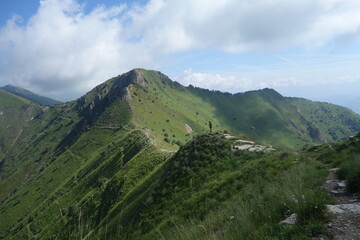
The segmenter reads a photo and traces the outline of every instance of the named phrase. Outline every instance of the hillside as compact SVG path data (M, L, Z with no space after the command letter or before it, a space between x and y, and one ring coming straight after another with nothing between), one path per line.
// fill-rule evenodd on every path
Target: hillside
M291 149L299 148L305 145L311 145L329 141L339 141L345 139L360 130L360 116L355 114L348 115L349 110L336 105L338 115L345 114L347 120L335 122L332 126L337 128L337 134L328 134L329 126L325 124L318 124L312 120L310 115L301 113L293 102L271 89L266 89L236 94L225 93L191 87L184 87L178 83L172 81L167 77L159 72L139 70L139 75L146 80L142 84L132 85L129 89L131 100L131 104L135 110L133 118L135 123L142 127L145 127L161 146L165 137L172 141L185 142L191 138L184 136L187 134L185 126L190 126L194 133L203 133L208 131L208 121L212 122L215 130L226 130L238 135L244 135L263 143ZM328 115L325 116L331 120L332 116ZM318 103L320 107L327 104Z
M30 102L20 97L11 94L4 91L0 90L0 165L2 161L5 154L15 143L21 134L24 128L32 118L36 116L41 111L40 107L36 106Z
M305 117L311 121L313 125L317 126L321 131L322 137L328 141L342 141L347 140L349 136L352 136L359 131L360 123L357 119L358 115L349 109L336 105L327 103L310 101L310 100L299 98L287 98L291 103L296 106L299 112Z
M41 105L53 105L60 104L61 102L47 97L41 96L25 89L18 87L10 85L7 85L3 87L0 87L0 90L2 90L15 95L23 98L35 103L37 103Z
M135 239L145 236L150 239L158 239L158 229L171 236L171 221L180 221L183 225L189 217L197 222L208 218L218 204L231 204L231 199L242 194L254 194L246 187L258 182L260 186L257 193L265 202L266 196L261 196L263 188L270 190L275 182L286 178L286 171L294 171L293 177L301 176L300 182L309 179L305 191L309 199L320 190L314 184L321 180L321 167L307 158L286 152L278 151L268 153L239 151L232 148L234 141L241 139L251 139L262 145L271 145L276 148L297 149L307 144L311 146L355 134L360 119L359 115L348 115L350 121L338 121L335 126L340 129L336 135L326 135L327 127L311 120L311 115L303 113L288 99L271 89L267 89L238 94L230 94L183 86L159 72L136 69L106 81L75 101L49 107L41 107L19 97L0 90L0 95L3 99L0 111L8 111L0 117L4 127L12 121L13 127L21 126L12 137L13 143L6 146L0 168L0 238L9 239L98 239L124 238ZM288 207L275 202L277 209L268 220L272 222L279 220ZM240 137L230 140L223 133L207 134L209 120L213 125L214 131L227 131ZM311 209L320 201L323 205L327 200L325 196L309 201ZM299 230L294 231L292 236L300 233L302 228L312 228L313 224L304 221ZM324 213L319 210L313 220L322 223ZM296 174L304 168L308 169L310 175ZM307 214L306 209L297 208L298 214ZM25 114L27 108L30 113L19 118L15 114ZM282 232L274 226L268 231ZM174 220L169 216L169 212L174 213ZM0 137L9 137L1 131ZM260 222L265 226L271 222ZM338 107L338 115L343 109ZM244 197L243 203L249 204ZM22 119L22 125L16 124Z

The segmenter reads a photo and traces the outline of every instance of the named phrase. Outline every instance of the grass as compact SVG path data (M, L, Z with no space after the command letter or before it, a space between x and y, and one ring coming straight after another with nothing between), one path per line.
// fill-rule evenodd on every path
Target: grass
M232 140L225 140L221 134L208 134L208 121L212 121L214 131L221 130L243 135L247 138L291 149L316 142L306 134L308 123L288 101L274 91L267 89L260 91L234 95L193 88L186 88L170 80L158 72L138 70L145 75L147 85L132 79L125 79L127 75L119 76L95 88L83 97L76 101L52 107L42 108L0 91L0 99L14 98L9 103L0 101L0 111L8 111L1 104L12 104L19 114L14 123L14 128L23 118L24 106L30 106L36 117L21 127L22 133L16 144L7 154L7 159L0 168L0 238L9 239L53 239L92 238L105 239L158 239L165 236L203 238L236 238L243 235L252 238L263 236L289 238L298 236L306 238L321 230L324 198L317 187L323 175L322 169L307 157L321 158L315 153L304 153L300 155L280 151L268 154L231 151ZM344 169L350 168L342 160L357 149L357 145L346 147L338 143L336 147L337 161L331 164L344 164ZM298 213L300 222L295 226L286 228L277 224L288 213ZM324 159L335 155L324 148L321 152ZM126 91L124 79L133 81ZM186 133L185 123L193 129L192 133ZM245 226L242 219L249 220Z
M184 221L176 220L171 222L170 228L161 233L163 239L179 239L183 240L188 239L310 239L323 231L323 225L326 220L325 204L329 202L328 196L320 187L319 181L323 180L319 176L319 171L314 164L309 164L302 163L295 166L288 171L275 182L268 183L261 179L249 185L230 200L223 204L218 208L207 214L203 220L193 219L189 219ZM296 224L292 226L282 225L278 223L292 213L298 214L298 220Z
M325 212L325 204L331 200L321 188L322 181L326 174L326 170L314 162L289 153L276 153L270 154L248 153L244 152L239 155L229 150L229 141L220 138L216 135L204 135L196 138L182 148L171 161L159 185L147 202L147 206L141 214L141 229L136 229L129 239L225 239L277 239L281 238L290 239L300 235L306 239L321 232L323 223L326 219ZM286 228L277 224L292 212L298 214L298 222L296 226Z
M356 133L360 131L360 121L357 114L348 109L332 104L320 102L315 102L308 100L300 98L288 98L290 102L296 106L304 117L313 122L315 126L321 129L321 133L322 137L327 139L328 142L341 141L347 140L349 136L355 135Z
M346 181L347 186L347 190L354 193L360 193L360 149L360 145L359 141L360 137L360 133L356 135L347 141L342 143L338 143L328 144L317 147L311 148L307 153L313 158L331 167L337 167L340 169L336 172L339 178Z
M342 179L346 181L346 185L347 189L349 192L360 193L360 156L358 155L354 155L345 161L340 164L340 168L337 173L337 174L341 180Z
M45 97L35 94L27 90L22 88L9 85L2 87L0 87L0 90L3 90L15 95L23 98L34 103L37 103L43 105L51 105L60 104L61 102Z
M13 95L4 91L0 90L0 147L0 162L1 162L6 153L9 151L19 137L25 127L28 123L30 119L40 112L40 108L34 104L32 104L28 101L19 97Z

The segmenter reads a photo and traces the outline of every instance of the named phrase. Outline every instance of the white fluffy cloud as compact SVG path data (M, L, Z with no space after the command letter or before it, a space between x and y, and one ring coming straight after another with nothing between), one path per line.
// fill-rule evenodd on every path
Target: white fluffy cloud
M136 67L162 69L156 58L172 54L206 48L233 52L258 51L274 51L293 47L316 48L333 41L347 41L358 40L360 32L360 0L291 0L184 0L180 1L170 0L150 0L145 6L128 6L124 4L108 8L100 6L87 13L76 0L41 0L39 10L24 24L17 16L9 20L7 24L0 29L0 84L12 83L54 97L67 98L65 93L71 93L74 97L88 90L106 79ZM185 81L202 81L202 86L207 87L211 82L213 86L221 86L225 90L227 82L233 82L231 77L191 73ZM251 78L244 78L239 84L256 86Z
M233 76L223 76L219 74L204 73L194 72L190 69L184 71L182 76L176 77L175 80L181 83L186 86L191 85L198 87L214 90L220 90L235 93L233 92L237 92L252 89L257 87L255 82L250 78L245 78L239 79Z
M360 75L331 76L332 77L319 77L315 74L310 82L306 76L299 75L301 78L291 77L278 77L278 74L272 74L271 72L267 72L264 74L254 74L253 77L245 76L247 77L238 77L232 75L224 76L218 74L195 72L191 69L189 69L184 71L182 75L174 78L177 81L186 86L191 85L212 90L220 90L226 92L235 93L258 89L268 88L283 89L289 87L313 88L327 86L325 85L339 86L356 83L360 81ZM290 76L297 73L292 72L288 72ZM263 77L267 75L269 77Z
M0 36L1 55L0 60L0 82L9 82L48 95L56 96L63 98L68 94L77 95L86 91L105 80L137 66L149 67L150 57L143 47L136 43L131 43L127 37L121 17L127 7L123 5L108 8L98 7L88 14L84 14L82 6L71 0L58 1L54 0L42 0L37 13L23 26L17 16L9 20L6 26L1 29Z

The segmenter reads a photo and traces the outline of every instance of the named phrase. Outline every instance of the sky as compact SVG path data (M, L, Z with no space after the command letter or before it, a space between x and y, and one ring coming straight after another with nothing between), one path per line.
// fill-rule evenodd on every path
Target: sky
M64 101L76 99L97 85L110 78L136 68L142 68L158 70L184 85L191 84L195 86L234 93L265 88L273 88L285 96L303 97L313 100L321 100L345 105L360 97L360 1L356 0L165 0L139 0L133 1L107 0L0 0L0 86L10 84L22 87L40 94Z

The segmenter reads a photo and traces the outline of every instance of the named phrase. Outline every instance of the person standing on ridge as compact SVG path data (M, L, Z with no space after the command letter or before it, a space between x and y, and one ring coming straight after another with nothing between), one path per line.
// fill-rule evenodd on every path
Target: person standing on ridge
M209 121L209 125L210 133L212 133L212 125L211 121Z

